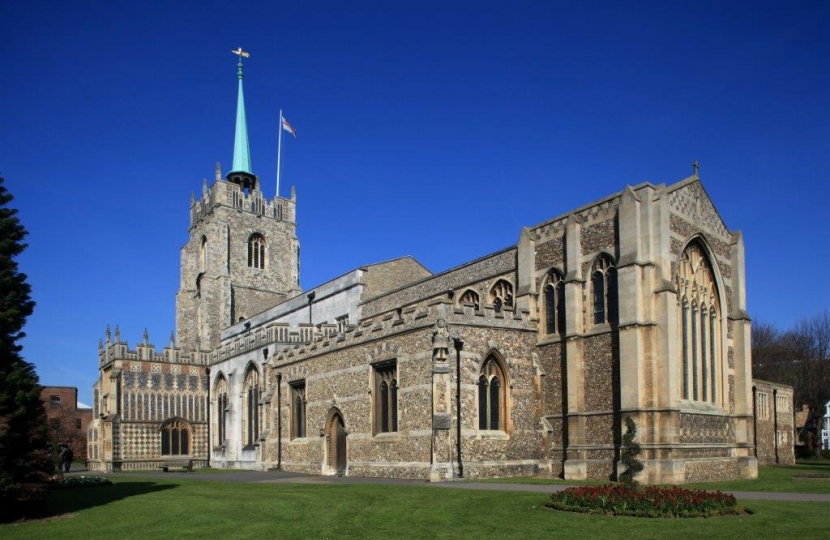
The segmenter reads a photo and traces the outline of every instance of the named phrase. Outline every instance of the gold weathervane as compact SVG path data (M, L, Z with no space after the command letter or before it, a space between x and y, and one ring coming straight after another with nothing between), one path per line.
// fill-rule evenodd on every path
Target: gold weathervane
M250 57L250 53L245 51L240 47L239 47L235 50L231 50L232 53L235 54L240 57L248 58Z

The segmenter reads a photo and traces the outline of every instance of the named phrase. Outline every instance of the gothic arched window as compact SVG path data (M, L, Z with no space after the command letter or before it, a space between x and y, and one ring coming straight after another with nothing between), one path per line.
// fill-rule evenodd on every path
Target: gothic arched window
M467 305L472 305L476 311L480 309L480 302L479 295L474 291L468 288L461 296L458 303L462 306Z
M499 279L493 286L490 291L489 296L490 303L493 305L496 313L501 312L502 307L511 308L513 307L513 288L511 284L505 280Z
M591 277L591 281L593 305L593 324L618 323L618 300L616 268L611 258L603 254L594 261Z
M307 405L306 396L306 385L305 380L290 383L292 400L292 438L301 438L306 437L306 409Z
M721 311L717 286L711 264L702 244L697 239L688 245L679 258L677 272L677 282L679 314L678 319L681 335L681 363L682 397L687 400L718 403L720 398L719 386L720 382L719 372L721 360L720 331Z
M255 367L251 366L248 370L244 379L243 390L244 407L243 412L243 440L246 446L253 446L257 441L259 437L260 416L259 412L260 408L259 404L261 391L259 387L259 374Z
M480 373L478 383L478 404L479 430L505 430L507 414L506 393L506 374L500 363L492 354L485 360Z
M560 272L556 270L551 270L548 275L547 284L544 289L545 325L545 333L549 335L556 334L563 336L565 335L565 300L564 281Z
M397 396L398 392L397 371L397 365L395 361L381 363L374 366L375 389L374 393L375 397L375 433L398 432L397 409Z
M220 374L216 382L214 389L214 400L213 404L215 409L215 415L213 419L213 427L216 438L214 446L219 447L223 445L227 435L226 430L226 415L228 408L228 383L224 376Z
M161 456L186 456L190 454L191 427L188 423L179 419L175 419L167 422L161 427Z
M248 239L248 266L252 268L261 269L265 269L266 261L266 244L265 239L260 233L255 233Z

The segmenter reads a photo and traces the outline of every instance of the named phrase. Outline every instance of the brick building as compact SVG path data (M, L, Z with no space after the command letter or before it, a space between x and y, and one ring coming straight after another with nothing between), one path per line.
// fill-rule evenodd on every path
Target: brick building
M647 483L713 480L756 476L749 322L744 285L744 246L741 234L726 227L696 174L671 185L642 183L518 232L516 244L435 276L411 257L367 265L305 292L300 290L295 196L266 200L250 170L244 114L239 114L233 169L191 200L189 238L182 251L176 334L159 354L146 338L134 350L109 330L99 347L100 378L95 387L96 419L89 432L94 469L150 468L170 459L193 459L196 465L438 480L513 475L546 475L577 479L616 479L624 417L635 420L645 468L639 479Z
M82 460L87 459L87 432L93 416L93 412L91 408L79 404L77 397L78 391L76 387L46 386L41 389L41 396L48 420L50 435L50 443L56 447L62 444L67 444L72 448L75 459Z

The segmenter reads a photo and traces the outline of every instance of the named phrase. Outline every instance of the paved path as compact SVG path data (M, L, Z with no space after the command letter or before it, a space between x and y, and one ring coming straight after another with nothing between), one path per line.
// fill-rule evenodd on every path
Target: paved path
M148 471L149 472L106 473L107 477L122 477L126 478L145 477L169 480L180 478L208 481L262 483L284 483L318 485L364 485L368 484L385 485L416 486L451 489L483 490L541 493L545 494L563 490L570 486L558 484L518 484L462 481L433 483L420 480L410 480L375 478L320 476L278 471L232 471L212 473L167 473ZM830 502L830 494L788 493L730 491L737 499L750 500L767 500L809 502ZM87 471L73 471L68 474L87 474Z

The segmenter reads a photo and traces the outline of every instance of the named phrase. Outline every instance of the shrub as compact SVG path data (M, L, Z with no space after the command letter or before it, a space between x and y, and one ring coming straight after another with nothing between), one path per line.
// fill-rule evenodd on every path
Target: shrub
M623 516L662 518L660 517L710 517L724 515L737 515L745 512L732 495L718 491L712 492L685 489L674 486L669 488L652 486L636 489L624 486L611 484L599 486L587 486L568 488L552 495L551 499L545 506L552 509L593 514L607 514Z
M621 461L625 469L619 476L619 482L625 486L632 487L637 486L636 475L642 471L644 467L641 461L637 457L641 450L640 444L635 441L636 431L636 426L633 420L628 416L625 418L626 432L623 437L622 442Z

